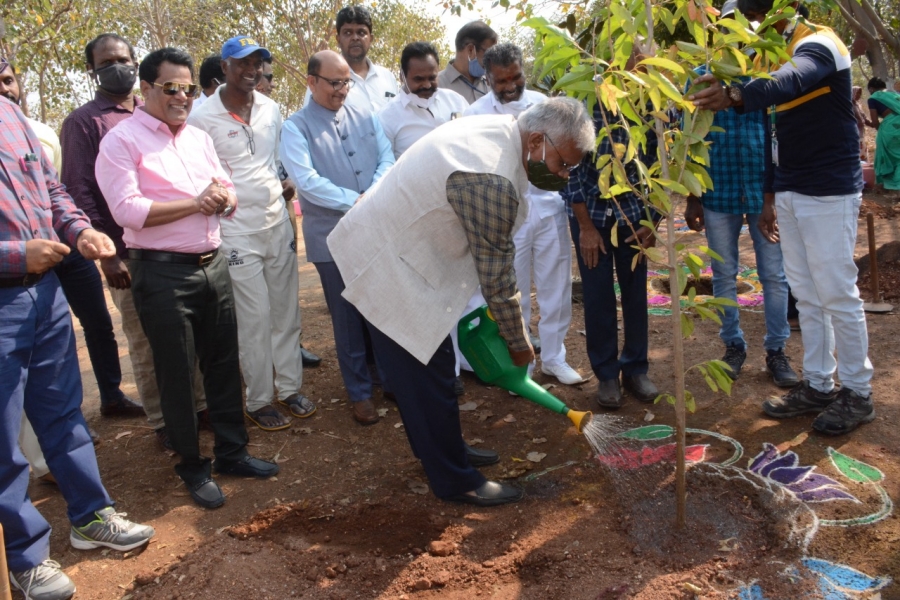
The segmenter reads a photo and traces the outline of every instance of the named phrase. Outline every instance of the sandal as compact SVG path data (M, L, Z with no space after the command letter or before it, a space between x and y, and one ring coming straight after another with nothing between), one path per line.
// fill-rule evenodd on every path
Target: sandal
M278 400L279 403L288 407L293 416L299 418L307 418L311 416L316 412L317 408L313 402L303 395L295 393L282 400Z
M245 411L245 415L257 426L264 431L279 431L290 427L290 421L286 420L282 414L272 406L269 405L255 411ZM278 425L265 425L262 419L277 419Z

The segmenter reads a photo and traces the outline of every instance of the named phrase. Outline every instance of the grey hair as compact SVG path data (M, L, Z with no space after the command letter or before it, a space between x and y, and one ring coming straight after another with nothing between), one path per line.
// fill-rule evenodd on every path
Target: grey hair
M520 130L530 133L540 133L548 136L557 145L570 141L581 151L585 153L595 150L596 138L593 122L582 103L574 99L566 97L554 97L533 106L519 116L518 121Z
M483 66L486 71L490 72L492 66L508 67L515 63L524 67L523 56L523 52L519 47L512 43L501 43L493 46L486 51L483 58Z

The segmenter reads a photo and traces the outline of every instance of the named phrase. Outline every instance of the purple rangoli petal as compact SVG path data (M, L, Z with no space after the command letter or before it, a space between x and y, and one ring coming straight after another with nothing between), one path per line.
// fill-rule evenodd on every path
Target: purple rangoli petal
M797 481L789 487L796 492L810 492L820 488L828 486L836 488L845 488L840 483L829 477L821 474L812 473L803 479Z
M759 473L764 477L768 477L770 472L775 469L796 467L799 461L798 456L793 452L788 452L773 460L759 469Z
M849 500L858 502L858 499L846 492L832 487L823 487L818 489L806 492L795 493L797 498L805 502L822 502L830 500Z
M760 468L766 465L774 459L779 454L775 446L769 443L763 443L763 451L762 451L752 459L749 466L749 470L758 473Z
M769 478L784 485L790 485L800 481L810 473L816 467L812 466L804 467L776 467L769 470L764 475Z

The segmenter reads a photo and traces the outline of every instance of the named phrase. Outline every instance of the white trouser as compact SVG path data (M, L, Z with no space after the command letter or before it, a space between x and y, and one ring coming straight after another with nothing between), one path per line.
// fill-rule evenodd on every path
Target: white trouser
M861 194L813 197L793 192L777 192L775 198L779 230L786 275L799 310L804 350L803 375L816 390L827 392L834 388L834 374L836 370L842 385L865 397L870 393L873 368L867 356L868 339L864 310L856 284L857 270L853 258L856 241ZM840 358L839 366L834 355L835 347Z
M38 439L31 425L23 411L19 439L19 443L22 451L31 468L34 477L37 478L44 476L50 472L39 444Z
M515 269L518 287L522 295L521 305L524 322L528 325L531 319L531 307L530 293L533 273L540 316L538 326L538 333L541 343L541 360L543 364L556 366L566 362L565 338L572 316L571 296L572 278L572 264L571 241L566 213L562 210L551 216L539 218L536 211L532 210L526 222L515 235L514 242L516 248Z
M126 338L136 387L150 426L156 429L163 427L164 423L155 373L153 354L136 310L131 288L119 289L108 287L113 302L120 314L122 328ZM198 361L195 366L194 387L194 396L196 400L196 411L206 410L206 397Z
M300 332L299 281L295 241L289 219L261 232L232 236L223 235L220 249L228 261L233 287L238 329L239 352L242 374L247 387L247 411L255 411L271 403L273 388L277 390L278 398L283 399L299 391L302 384L302 362L299 338Z

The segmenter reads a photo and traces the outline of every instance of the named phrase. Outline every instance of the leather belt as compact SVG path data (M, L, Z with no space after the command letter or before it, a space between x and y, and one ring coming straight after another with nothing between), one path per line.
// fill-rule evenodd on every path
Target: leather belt
M33 286L43 278L45 273L36 274L30 273L24 276L8 278L0 278L0 288L26 287L25 288Z
M211 263L218 253L218 248L205 253L186 253L162 251L139 249L128 249L128 258L135 260L140 260L156 262L191 265L203 267Z

